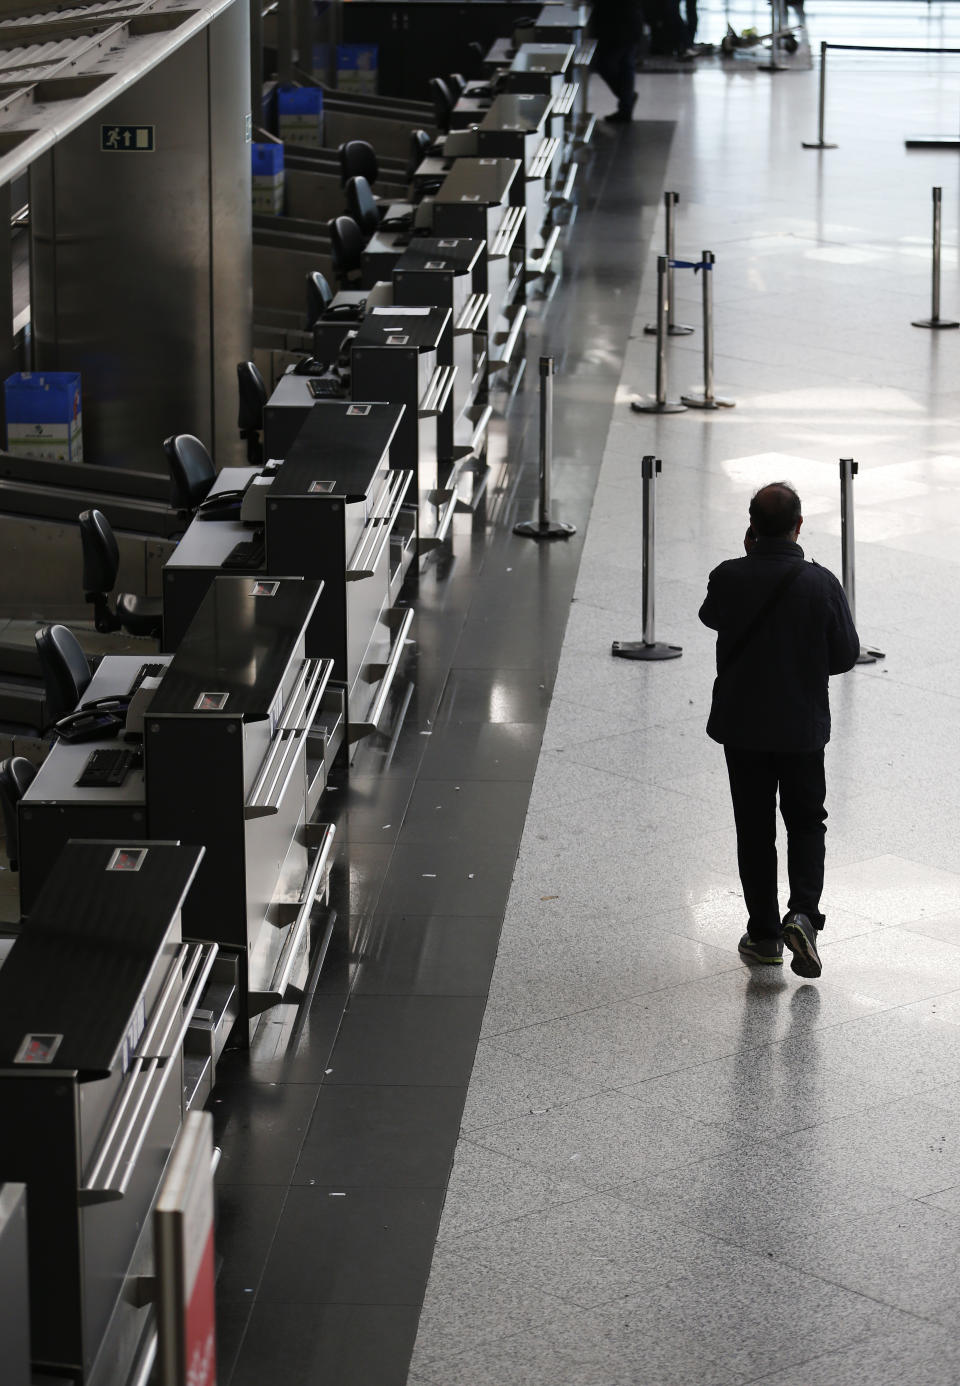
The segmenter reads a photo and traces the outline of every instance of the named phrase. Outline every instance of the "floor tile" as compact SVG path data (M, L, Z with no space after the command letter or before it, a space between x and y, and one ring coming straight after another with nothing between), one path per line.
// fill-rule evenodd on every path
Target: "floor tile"
M335 1084L373 1084L393 1086L461 1087L468 1081L484 1005L482 997L365 995L354 998L345 1014L338 1039L330 1059L328 1082Z
M408 1305L316 1304L262 1302L254 1310L230 1386L258 1386L269 1379L271 1386L321 1386L332 1381L378 1382L380 1386L404 1386L417 1325L417 1308Z
M364 950L355 970L354 995L408 995L486 996L495 959L502 920L496 916L441 916L376 917L366 934Z

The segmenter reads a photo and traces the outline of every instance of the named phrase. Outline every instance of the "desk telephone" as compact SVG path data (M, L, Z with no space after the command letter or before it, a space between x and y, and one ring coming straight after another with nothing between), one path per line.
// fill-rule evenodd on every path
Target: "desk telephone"
M73 712L62 718L52 728L64 742L75 743L108 738L115 735L125 727L131 702L144 680L162 677L166 667L164 664L149 663L141 666L127 692L105 696L82 704Z

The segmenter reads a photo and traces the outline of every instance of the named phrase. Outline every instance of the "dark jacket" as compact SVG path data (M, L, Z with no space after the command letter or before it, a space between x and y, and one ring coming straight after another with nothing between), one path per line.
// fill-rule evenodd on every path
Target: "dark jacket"
M643 9L638 0L594 0L592 12L592 33L602 45L631 45L639 42L643 31Z
M715 740L740 749L801 752L821 749L830 738L828 677L852 669L861 648L842 586L830 571L811 562L805 565L730 667L723 668L728 653L765 603L791 564L803 562L803 549L788 539L759 539L750 555L724 562L710 573L707 595L698 615L705 625L717 631L717 678L706 732Z

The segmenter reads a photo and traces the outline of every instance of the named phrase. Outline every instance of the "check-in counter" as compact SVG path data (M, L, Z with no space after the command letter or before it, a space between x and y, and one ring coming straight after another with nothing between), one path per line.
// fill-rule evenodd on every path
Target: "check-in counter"
M24 1183L0 1183L0 1343L3 1351L4 1379L6 1386L31 1386L30 1353L30 1323L29 1316L26 1187Z
M537 274L545 270L556 241L545 228L548 218L548 203L550 188L559 175L562 142L550 134L551 96L538 93L499 94L491 106L478 130L478 146L481 157L519 158L522 170L523 204L526 209L526 266L528 273Z
M561 42L579 45L584 41L590 17L591 6L587 4L567 3L552 0L543 6L534 21L532 38L534 42Z
M150 836L202 842L207 851L183 915L186 936L212 939L238 958L240 973L240 1028L271 1006L294 998L306 982L310 961L326 951L332 921L326 921L326 937L312 939L314 903L324 893L333 842L333 827L311 821L326 782L343 702L328 689L333 660L307 656L306 633L319 601L322 583L292 578L219 577L212 583L152 700L144 722L144 749Z
M513 158L456 158L434 199L434 230L438 238L483 239L486 243L485 265L481 259L479 291L488 294L489 368L507 370L515 358L526 312L525 183L520 159Z
M361 256L361 285L366 289L370 289L379 281L390 280L394 266L411 242L411 229L392 231L385 221L367 241ZM398 203L390 208L390 218L408 216L412 217L415 209L411 203Z
M358 401L376 397L405 406L390 448L390 466L414 473L407 499L418 511L421 552L445 538L452 512L450 498L439 500L439 466L442 459L446 473L453 461L453 389L456 378L456 366L441 363L441 357L452 355L452 314L448 308L377 306L368 312L352 344L351 361L352 391Z
M183 1118L183 1040L218 953L215 946L183 943L181 912L203 854L201 847L119 840L67 844L52 866L45 885L0 974L0 1181L19 1181L27 1186L31 1341L34 1367L85 1386L116 1386L129 1380L150 1330L152 1311L132 1290L138 1277L152 1274L151 1212Z
M569 163L577 136L579 83L576 79L575 49L572 44L531 43L522 45L512 59L509 67L498 75L497 82L498 92L517 94L522 93L548 95L551 99L548 132L552 137L561 139L562 150L560 161L550 187L558 190L561 175Z
M481 457L485 448L486 431L492 411L486 403L488 358L487 341L489 330L489 295L480 288L486 245L484 241L458 237L416 239L396 266L393 274L394 302L399 305L436 305L451 310L453 331L448 341L448 355L441 344L440 363L457 369L453 384L453 433L451 458Z

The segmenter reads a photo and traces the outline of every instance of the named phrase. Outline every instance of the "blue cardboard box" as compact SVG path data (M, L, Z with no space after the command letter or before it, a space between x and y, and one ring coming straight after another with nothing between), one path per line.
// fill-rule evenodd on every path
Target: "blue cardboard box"
M323 122L323 93L320 87L280 87L277 92L277 133L285 143L318 147L322 146Z
M13 374L5 380L6 449L15 454L55 460L83 461L82 438L81 378L78 372L31 372Z
M254 212L278 215L283 213L285 186L284 145L270 141L270 143L255 143L251 144L252 170L252 208Z
M337 44L337 86L340 91L376 94L378 83L378 46L374 44Z

